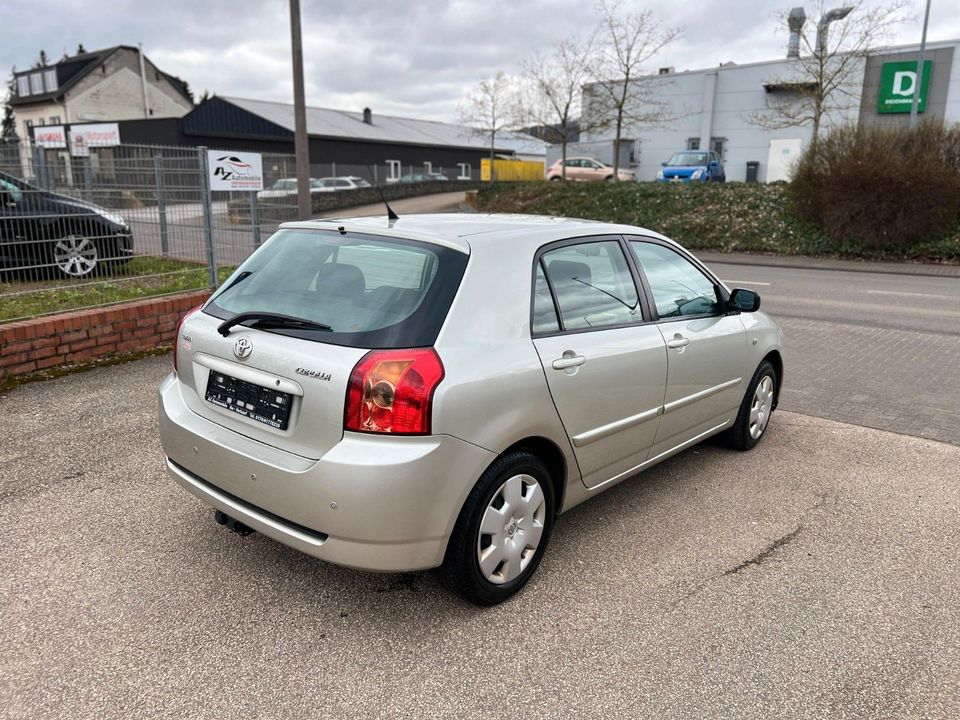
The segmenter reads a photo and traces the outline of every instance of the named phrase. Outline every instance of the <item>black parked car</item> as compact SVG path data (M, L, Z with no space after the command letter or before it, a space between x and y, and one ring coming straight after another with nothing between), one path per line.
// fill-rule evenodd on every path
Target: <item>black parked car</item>
M70 277L85 277L128 261L133 253L132 235L125 220L109 210L92 203L48 191L0 171L0 266L26 272L33 278L52 273Z

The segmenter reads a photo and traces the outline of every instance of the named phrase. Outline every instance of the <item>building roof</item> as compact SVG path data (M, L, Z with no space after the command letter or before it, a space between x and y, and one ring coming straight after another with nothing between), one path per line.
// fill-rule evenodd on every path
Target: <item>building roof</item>
M38 71L55 69L57 76L57 90L29 95L21 97L15 91L8 102L12 106L20 106L60 99L72 87L96 69L113 54L121 50L139 52L138 46L118 45L103 49L66 57L55 63L39 68L34 67L14 73L17 78ZM171 83L184 97L192 102L186 82L177 77L156 69L159 73Z
M373 142L480 149L489 149L489 140L485 134L467 126L434 121L377 114L373 112L371 124L364 123L364 113L318 107L306 107L307 131L309 136ZM293 133L294 129L294 113L292 104L234 97L217 96L219 100L226 102ZM526 133L502 131L496 135L496 150L526 155L546 155L546 143Z

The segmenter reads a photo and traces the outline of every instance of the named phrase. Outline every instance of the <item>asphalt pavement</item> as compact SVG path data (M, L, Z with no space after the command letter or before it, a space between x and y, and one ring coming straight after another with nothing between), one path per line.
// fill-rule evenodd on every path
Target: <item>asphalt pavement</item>
M257 535L242 538L213 523L212 512L166 477L156 430L156 387L171 365L165 356L21 386L0 399L0 718L210 718L236 715L269 718L495 718L525 715L546 718L960 718L960 493L960 278L828 267L780 267L709 257L708 263L730 284L755 288L787 334L786 386L766 437L754 451L738 454L711 443L698 446L600 495L561 518L544 561L527 590L500 607L480 610L447 593L437 572L379 576L330 566Z
M433 718L835 718L960 718L960 488L956 481L960 447L782 412L775 413L765 440L748 454L703 444L606 492L561 518L544 562L528 588L505 605L486 610L465 604L444 590L436 572L391 576L348 571L307 557L256 534L244 539L213 523L212 512L165 477L156 430L156 387L171 365L165 356L19 387L0 397L0 696L4 718Z
M786 378L780 404L785 410L960 444L960 277L857 271L857 264L833 262L831 268L787 267L732 263L707 255L708 264L728 285L754 288L761 294L762 308L780 321L786 336L785 362Z

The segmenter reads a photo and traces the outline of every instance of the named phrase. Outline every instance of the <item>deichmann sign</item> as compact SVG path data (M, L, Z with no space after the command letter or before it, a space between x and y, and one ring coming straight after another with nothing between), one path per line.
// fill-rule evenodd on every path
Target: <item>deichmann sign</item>
M881 80L878 95L878 113L910 113L916 84L916 75L917 63L909 61L884 63L882 67ZM923 65L922 79L918 101L918 112L924 112L928 91L930 77L932 70L932 61L926 60Z
M262 159L260 153L242 153L207 150L210 191L258 191L263 189Z
M120 131L117 123L99 123L86 125L70 126L70 144L71 154L75 157L84 157L89 156L91 147L108 147L120 145Z

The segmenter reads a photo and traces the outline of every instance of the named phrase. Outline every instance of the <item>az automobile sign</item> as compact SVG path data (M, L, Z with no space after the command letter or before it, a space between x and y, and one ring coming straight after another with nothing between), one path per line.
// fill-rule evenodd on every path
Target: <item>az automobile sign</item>
M260 153L242 153L211 150L207 150L210 191L258 191L263 189L262 159Z

